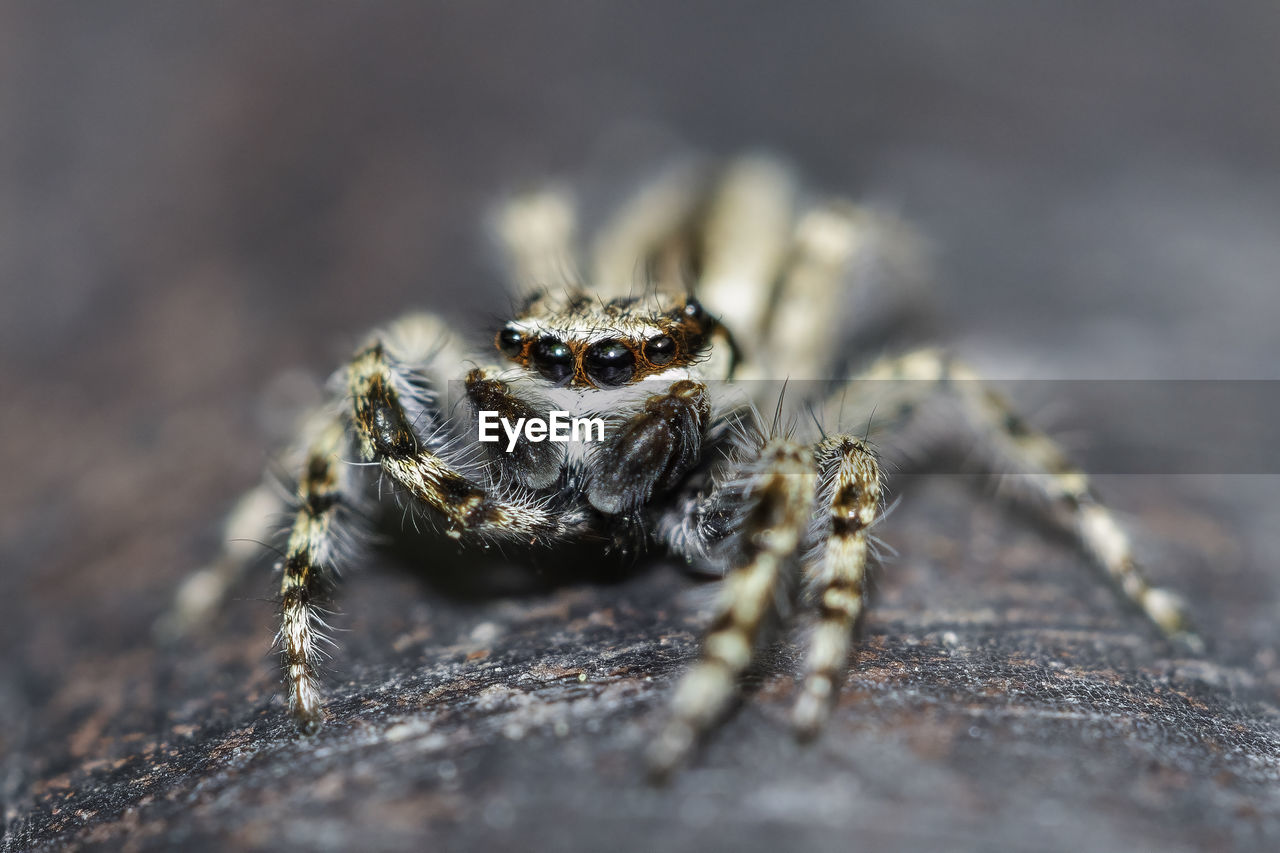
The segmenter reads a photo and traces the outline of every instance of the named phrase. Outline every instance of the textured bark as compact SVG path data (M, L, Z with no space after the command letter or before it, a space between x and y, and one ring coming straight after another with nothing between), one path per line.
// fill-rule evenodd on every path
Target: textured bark
M1198 659L1168 650L1069 547L1003 513L957 477L897 484L905 499L879 531L898 552L881 566L849 681L825 735L799 745L786 727L802 635L786 633L762 660L742 705L668 787L645 784L639 757L708 617L709 588L652 556L628 567L589 552L523 554L418 544L379 552L346 573L326 729L301 740L285 718L272 656L272 579L264 567L196 641L164 650L148 634L182 578L217 551L217 524L235 496L256 481L281 417L308 396L291 365L322 375L365 327L411 307L435 307L479 328L502 297L473 230L485 203L522 178L588 161L619 113L663 115L693 139L730 150L765 139L786 147L825 189L867 185L899 198L943 245L941 298L966 354L985 364L1052 365L1054 375L1273 375L1280 296L1272 282L1280 126L1264 81L1275 79L1275 10L1113 14L1101 24L1065 11L901 12L897 3L851 8L831 20L795 18L781 6L725 21L708 12L500 6L295 8L277 5L98 12L37 6L0 12L0 138L4 138L0 321L0 643L0 797L4 848L612 849L1181 850L1280 846L1275 477L1111 477L1100 488L1133 521L1155 578L1188 594L1212 648ZM1178 420L1118 424L1087 406L1067 417L1107 439L1084 457L1091 470L1121 470L1111 448L1180 437ZM1204 44L1230 45L1231 62L1204 67ZM793 59L769 48L776 33L798 46Z

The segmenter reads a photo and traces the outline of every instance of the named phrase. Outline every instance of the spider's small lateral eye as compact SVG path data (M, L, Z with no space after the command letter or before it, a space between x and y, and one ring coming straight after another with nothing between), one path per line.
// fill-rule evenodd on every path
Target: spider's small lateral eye
M509 328L505 328L499 334L497 340L497 345L501 352L510 357L514 357L520 354L523 348L524 342L523 336L517 329Z
M705 310L696 299L689 298L684 307L682 312L685 317L695 322L702 322L706 320L707 316Z
M645 358L654 365L665 365L674 359L676 352L676 343L670 336L661 335L650 339L645 343L644 350Z
M615 386L624 384L633 376L635 364L634 354L618 340L606 340L593 345L587 352L584 361L584 365L592 380L598 384Z
M554 382L559 382L567 378L573 373L574 363L572 352L564 342L552 337L542 337L533 345L532 356L533 365L544 378Z

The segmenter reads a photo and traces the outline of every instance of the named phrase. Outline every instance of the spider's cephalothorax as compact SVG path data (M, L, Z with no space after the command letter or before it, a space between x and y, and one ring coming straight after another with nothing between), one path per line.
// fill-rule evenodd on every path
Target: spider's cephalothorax
M693 297L669 300L654 311L647 311L644 298L618 297L603 303L584 291L570 290L560 296L539 292L529 302L528 306L498 333L496 343L500 351L512 361L533 370L549 382L577 387L615 388L691 366L703 356L712 344L712 335L721 329Z
M852 632L863 605L870 535L881 505L881 469L864 436L875 435L880 452L921 458L957 444L1017 485L1008 496L1046 505L1130 600L1164 631L1191 639L1178 598L1147 583L1133 561L1128 536L1053 442L1018 418L965 368L934 349L879 360L855 376L840 375L867 290L904 287L913 243L902 225L841 200L803 202L788 171L770 158L748 157L695 176L676 170L636 195L595 237L588 262L577 259L574 208L561 192L538 192L509 201L498 224L523 307L494 333L493 348L472 352L434 315L409 315L372 334L339 375L336 399L310 419L289 465L298 473L282 562L280 637L291 714L304 732L316 732L325 716L316 669L321 610L337 570L350 560L372 497L370 467L450 537L542 545L587 537L606 542L623 528L702 569L724 573L723 592L700 657L675 691L671 717L654 742L650 760L659 771L673 767L727 708L781 595L797 577L815 623L794 719L798 731L811 734L822 725L845 674ZM186 585L169 626L181 628L200 620L246 555L234 543L225 558ZM274 500L265 485L246 498L229 523L229 540L256 540ZM559 414L601 423L595 439L547 440L547 431L518 428ZM482 426L490 415L508 426L504 441L486 443ZM447 405L445 389L456 380L465 406ZM794 380L784 402L773 379Z

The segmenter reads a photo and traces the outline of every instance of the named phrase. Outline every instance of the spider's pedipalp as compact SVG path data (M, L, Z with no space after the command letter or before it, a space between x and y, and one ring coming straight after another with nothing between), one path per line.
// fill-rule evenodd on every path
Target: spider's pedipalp
M497 377L498 371L473 367L464 380L465 391L470 405L471 424L475 434L479 436L481 412L487 412L490 420L505 420L509 425L550 411L550 402L530 391L519 393L508 383ZM563 445L550 442L532 443L520 437L512 447L506 435L500 441L480 444L490 464L524 487L536 489L550 487L556 482L564 462L565 450Z
M664 393L651 395L643 404L643 409L617 428L610 440L593 452L592 459L594 469L610 472L608 477L597 476L593 479L587 496L591 504L602 512L613 514L632 512L650 501L654 494L669 490L696 464L702 453L702 439L712 410L705 384L683 379L671 384Z

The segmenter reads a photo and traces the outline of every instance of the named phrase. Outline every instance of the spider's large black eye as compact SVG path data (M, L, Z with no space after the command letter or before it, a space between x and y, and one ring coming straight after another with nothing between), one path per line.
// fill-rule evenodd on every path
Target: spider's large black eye
M501 352L510 357L514 357L520 354L523 348L524 340L523 336L518 330L511 328L505 328L499 334L497 338L497 345Z
M584 361L584 365L592 380L598 384L615 386L626 383L634 374L635 358L632 352L618 340L606 340L593 345L587 352Z
M534 345L532 351L533 365L544 378L554 382L560 382L572 374L574 367L574 360L570 348L564 343L553 337L542 337Z
M645 343L644 350L645 358L654 365L664 365L672 361L676 354L676 343L669 335L660 335L650 339Z

